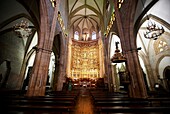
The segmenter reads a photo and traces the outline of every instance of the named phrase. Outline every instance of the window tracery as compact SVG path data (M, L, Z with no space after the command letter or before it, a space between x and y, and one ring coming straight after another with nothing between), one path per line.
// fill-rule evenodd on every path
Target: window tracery
M162 38L158 39L156 42L155 40L154 47L156 55L166 50L168 50L168 46L166 40Z

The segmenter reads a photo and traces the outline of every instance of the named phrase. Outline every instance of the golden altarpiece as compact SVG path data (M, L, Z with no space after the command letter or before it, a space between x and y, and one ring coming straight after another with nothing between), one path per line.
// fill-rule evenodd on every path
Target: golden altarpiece
M71 80L83 79L96 80L99 78L103 78L104 70L103 52L103 47L101 42L100 41L100 40L82 41L80 41L72 39L70 43L69 42L68 51L69 55L68 59L67 76L67 77L73 79Z

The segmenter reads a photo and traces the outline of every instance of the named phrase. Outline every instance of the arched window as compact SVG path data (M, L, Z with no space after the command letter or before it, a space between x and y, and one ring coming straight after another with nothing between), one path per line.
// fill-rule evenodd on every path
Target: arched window
M79 32L77 31L75 31L74 35L74 39L77 40L79 40Z
M94 30L92 33L92 40L95 40L96 38L96 32Z

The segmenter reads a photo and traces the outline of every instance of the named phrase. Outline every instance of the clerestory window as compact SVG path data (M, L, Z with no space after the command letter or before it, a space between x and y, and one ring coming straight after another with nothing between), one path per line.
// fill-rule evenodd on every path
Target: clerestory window
M74 35L74 39L77 40L79 40L79 32L77 31L75 31Z

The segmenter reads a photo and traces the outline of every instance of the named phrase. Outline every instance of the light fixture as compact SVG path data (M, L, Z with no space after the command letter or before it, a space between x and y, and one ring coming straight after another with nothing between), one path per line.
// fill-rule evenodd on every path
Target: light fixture
M56 7L56 0L50 0L53 7Z
M31 36L32 32L31 28L29 28L29 23L27 21L23 21L22 19L21 23L18 23L14 25L14 31L19 38L28 38L30 34Z
M158 39L158 37L162 35L164 33L164 29L161 25L161 27L152 22L146 12L147 21L148 19L148 24L146 28L147 28L147 30L144 34L144 37L148 39L153 39L154 40ZM141 0L144 10L145 9L144 5L143 0Z
M147 30L144 34L144 37L148 39L152 39L155 40L164 33L164 29L161 25L161 27L157 25L155 24L157 23L150 22L152 21L148 19L148 24L146 28L147 28Z
M118 8L120 9L124 1L125 0L118 0Z
M63 19L62 18L60 11L58 11L58 14L57 19L64 34L65 32L66 34L66 31Z

